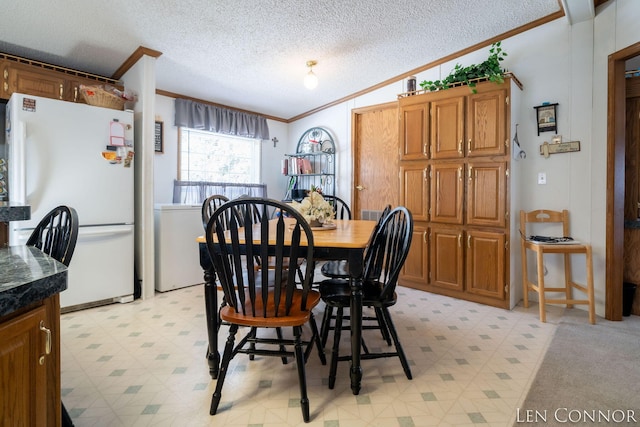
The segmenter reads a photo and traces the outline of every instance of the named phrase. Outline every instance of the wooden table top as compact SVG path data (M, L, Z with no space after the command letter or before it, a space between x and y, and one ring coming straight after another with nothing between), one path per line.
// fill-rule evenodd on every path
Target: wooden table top
M333 229L313 229L314 243L316 247L363 248L367 246L371 235L377 221L365 220L334 220L336 227ZM201 236L196 239L200 243L206 243L205 236ZM256 225L254 235L259 237L259 225ZM285 221L293 221L286 218Z

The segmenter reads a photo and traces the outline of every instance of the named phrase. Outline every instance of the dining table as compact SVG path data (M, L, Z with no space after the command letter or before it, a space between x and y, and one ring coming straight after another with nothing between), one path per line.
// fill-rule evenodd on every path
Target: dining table
M314 244L313 258L318 261L341 260L348 260L350 276L351 296L350 304L351 358L350 376L352 393L356 395L360 392L363 372L360 357L362 322L362 286L364 253L377 221L367 220L333 220L334 226L326 227L312 227ZM207 356L211 378L217 378L220 362L220 355L218 349L218 307L217 288L215 270L211 261L204 236L198 237L200 264L204 272L204 286L207 329L209 342ZM253 236L261 236L256 231Z

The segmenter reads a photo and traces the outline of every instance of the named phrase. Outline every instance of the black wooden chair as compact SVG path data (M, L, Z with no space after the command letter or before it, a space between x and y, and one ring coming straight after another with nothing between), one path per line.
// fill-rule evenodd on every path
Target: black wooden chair
M215 210L223 204L230 200L226 196L222 195L212 195L208 197L203 201L201 214L202 218L203 226L206 230L206 228L208 221Z
M322 364L326 363L319 341L319 336L312 310L320 301L319 293L311 289L313 274L313 234L311 228L301 215L290 206L274 200L248 197L230 201L214 212L208 223L206 231L207 247L224 292L226 304L220 311L220 318L229 325L229 331L211 404L210 414L215 416L221 399L221 394L231 359L239 353L281 357L295 357L300 386L302 414L305 422L309 422L309 402L306 389L305 363L316 343ZM271 328L276 329L292 327L294 339L282 339L280 333L264 338L255 333L259 329ZM296 270L284 268L285 263L296 266L300 259L306 261L302 284L297 284L295 278ZM240 326L249 328L248 332L235 346L235 336ZM267 269L259 267L259 259L272 259L276 267ZM310 326L312 333L308 340L303 340L302 328L306 323ZM269 212L273 208L287 214L271 220ZM256 211L261 213L259 223L245 227L254 221L249 217ZM228 217L233 218L229 223L225 222Z
M363 307L370 307L379 312L385 325L378 325L381 329L386 327L392 339L395 347L395 352L383 352L371 353L364 345L361 360L398 356L408 380L412 378L409 365L401 345L388 308L392 306L397 302L397 295L395 291L399 274L408 254L413 232L413 222L411 214L405 207L397 207L390 212L375 231L365 259L363 283ZM328 279L320 284L320 293L325 304L337 309L329 379L329 388L333 388L335 383L338 360L350 360L351 356L339 356L339 344L341 334L344 308L350 307L350 285L348 280L340 279Z
M333 260L325 262L321 267L320 271L323 276L333 278L349 278L347 260ZM323 196L325 200L329 202L333 206L335 213L335 219L350 220L352 219L351 211L347 203L343 200L335 196Z
M67 206L58 206L44 216L33 231L26 243L27 246L33 246L39 249L66 266L69 266L77 242L79 225L77 213L75 209ZM61 410L63 427L73 427L73 423L63 403Z
M44 216L33 231L26 243L27 246L34 246L68 267L75 249L78 235L78 218L77 213L74 208L63 206L58 206Z
M330 330L334 329L331 322L336 318L333 312L333 306L329 305L325 305L323 319L321 325L321 342L324 349L328 338L328 334ZM370 321L374 320L378 322L378 326L362 326L366 329L377 329L380 327L383 339L391 346L391 338L387 330L384 326L384 321L382 315L379 310L375 310L375 317L369 316L364 316L362 321ZM350 278L348 266L348 262L344 261L336 261L337 267L325 276L335 279L342 279L346 280ZM391 210L391 206L387 205L382 211L372 232L371 238L375 235L376 231L380 226L382 222ZM336 282L324 281L322 285L321 292L329 295L333 293L329 288ZM365 255L365 265L367 261L367 255L371 253L367 248ZM339 280L336 285L341 288L345 285ZM343 316L343 320L349 322L349 316ZM342 329L348 329L348 326ZM370 246L371 239L368 246Z

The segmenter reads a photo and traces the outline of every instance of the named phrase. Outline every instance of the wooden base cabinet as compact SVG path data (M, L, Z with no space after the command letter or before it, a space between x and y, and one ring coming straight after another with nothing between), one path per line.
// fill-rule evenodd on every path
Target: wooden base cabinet
M507 77L504 83L478 82L474 93L466 86L399 98L400 122L400 203L410 210L421 230L428 229L427 247L414 236L409 259L412 268L404 270L399 280L400 284L450 296L504 308L512 308L515 303L511 296L510 243L514 228L510 220L511 146L510 141L514 120L514 96L518 90L515 78ZM428 264L420 269L414 264L428 253ZM429 147L428 151L419 152L419 147ZM408 155L409 150L417 155Z
M59 296L55 295L27 309L0 319L0 391L0 423L4 426L61 426L61 418L59 326Z

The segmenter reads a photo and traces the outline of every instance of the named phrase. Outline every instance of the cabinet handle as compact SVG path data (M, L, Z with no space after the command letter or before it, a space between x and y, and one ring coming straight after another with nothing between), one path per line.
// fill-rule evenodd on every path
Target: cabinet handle
M426 156L427 154L427 144L423 144L423 155Z
M458 151L461 156L462 154L462 147L463 141L461 138L459 141L458 147Z
M64 92L64 88L63 84L60 84L59 87L59 99L63 99Z
M425 169L427 168L423 169L423 181L427 182L428 180L427 173L427 169Z
M468 145L467 150L470 154L471 151L471 144L472 140L470 138L468 141Z
M46 337L45 346L45 354L48 355L51 353L52 347L52 339L51 330L45 327L44 325L44 321L40 321L40 323L39 327L41 331L45 333Z
M3 87L4 87L4 91L7 92L8 92L9 87L7 82L5 80Z
M458 180L461 181L462 181L462 167L459 167L457 171L458 176Z
M423 241L426 245L427 241L427 233L426 229L423 233Z
M470 182L472 179L472 172L473 166L469 166L468 174L468 178Z
M366 189L367 188L361 185L357 185L356 188L357 190L361 191Z
M461 244L462 234L459 234L458 237L458 246L461 247Z
M76 87L78 86L74 87L74 102L78 102L78 87Z
M467 240L467 245L470 250L471 247L471 235L468 235Z
M5 68L3 74L5 80L8 79L8 74L9 76L8 69Z

